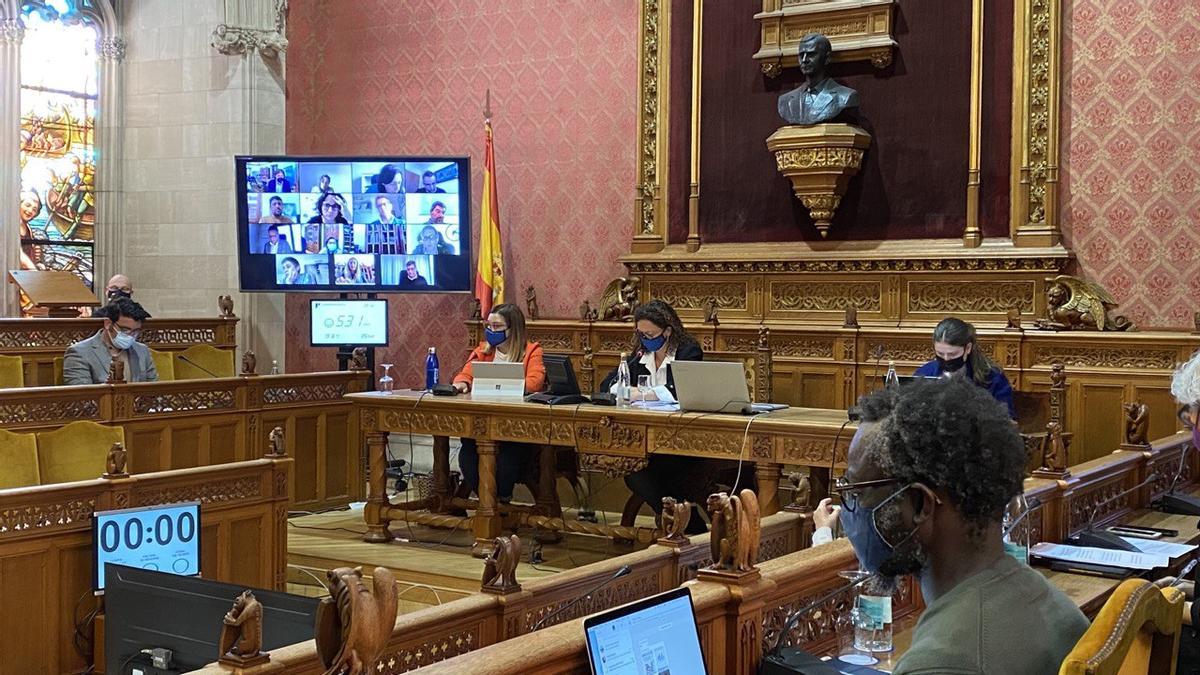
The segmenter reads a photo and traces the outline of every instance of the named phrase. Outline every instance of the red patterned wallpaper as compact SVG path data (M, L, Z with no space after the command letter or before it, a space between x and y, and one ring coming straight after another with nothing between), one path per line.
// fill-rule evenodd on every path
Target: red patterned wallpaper
M1083 276L1103 284L1121 304L1121 311L1143 327L1190 327L1194 311L1200 311L1200 4L1193 0L1155 0L1149 3L1126 0L1070 0L1065 6L1066 19L1064 108L1065 112L1063 210L1067 243L1077 254Z
M286 150L298 154L463 154L472 156L472 213L478 214L482 175L484 89L491 88L500 204L510 302L518 296L524 309L524 286L535 284L543 316L573 316L584 297L597 301L606 283L623 270L616 259L628 249L634 209L638 3L631 0L575 0L568 2L469 0L322 0L291 4L289 19ZM471 308L469 295L393 296L390 302L392 348L378 352L376 362L395 361L401 386L420 381L427 346L438 346L443 371L457 370L468 352L463 323ZM307 347L307 296L288 296L288 370L292 372L335 368L334 350ZM473 242L479 225L473 221Z

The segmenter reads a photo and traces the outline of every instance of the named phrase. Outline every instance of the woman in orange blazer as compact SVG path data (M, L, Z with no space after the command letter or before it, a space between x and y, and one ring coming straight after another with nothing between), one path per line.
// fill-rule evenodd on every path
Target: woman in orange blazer
M473 382L473 362L519 362L525 364L525 393L541 392L545 385L546 379L541 346L535 342L528 342L524 315L516 305L506 303L494 306L484 325L485 341L472 351L463 369L454 377L453 384L461 393L469 392ZM523 443L499 442L496 463L497 499L507 502L511 500L514 486L532 455L532 445ZM459 458L459 465L464 484L474 491L478 488L478 457L476 440L463 437Z

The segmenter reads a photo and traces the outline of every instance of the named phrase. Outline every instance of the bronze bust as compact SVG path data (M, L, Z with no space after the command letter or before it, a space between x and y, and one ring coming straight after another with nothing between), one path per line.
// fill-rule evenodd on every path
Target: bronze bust
M859 103L857 92L836 82L827 75L826 71L832 52L831 43L823 34L807 34L799 44L799 65L807 81L802 86L780 96L778 103L778 113L788 124L811 125L831 121L840 115L845 110L858 107Z

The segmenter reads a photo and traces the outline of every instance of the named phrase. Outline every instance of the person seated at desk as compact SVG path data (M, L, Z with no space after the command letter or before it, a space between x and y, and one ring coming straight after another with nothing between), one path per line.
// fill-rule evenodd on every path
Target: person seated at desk
M538 392L545 388L546 376L542 348L537 342L527 342L525 316L515 304L505 303L494 307L488 315L484 328L485 340L471 352L462 370L454 377L453 386L464 394L470 391L474 379L472 366L474 362L525 363L525 394ZM526 443L500 442L497 447L496 470L497 499L506 502L511 501L515 484L532 455L532 446ZM462 438L459 456L459 465L464 485L477 492L479 479L477 443L474 439Z
M953 375L959 372L978 386L988 390L995 399L1006 406L1011 420L1016 418L1011 385L1000 366L990 360L982 350L978 349L976 331L973 325L952 316L943 320L935 327L933 335L935 358L923 365L914 372L915 377L936 377Z
M890 390L879 390L860 399L861 423L850 445L846 474L835 483L842 502L840 511L823 501L813 521L828 528L836 513L863 569L886 579L913 574L919 582L926 607L914 630L911 646L898 662L893 675L957 673L1054 673L1089 625L1077 605L1038 572L1005 553L1001 535L1003 514L1010 500L1022 489L1026 459L1022 439L1001 405L980 388L961 378L946 378Z
M126 275L120 274L115 274L108 281L105 286L105 291L104 302L110 302L118 298L131 298L133 291L133 287L130 280ZM105 309L103 305L96 308L83 316L102 317Z
M149 348L137 341L143 322L151 316L137 303L127 297L120 297L99 310L104 325L95 335L72 345L65 352L63 363L63 382L69 386L103 384L107 382L112 361L119 358L124 362L124 376L126 382L153 382L159 379Z
M665 301L655 299L637 307L634 314L635 332L633 349L626 361L630 370L631 388L636 387L640 377L648 377L652 391L643 397L647 400L675 400L675 386L670 364L676 360L689 361L703 361L703 351L698 341L687 332L674 309ZM702 480L704 474L710 473L711 464L694 458L670 455L651 455L645 468L627 475L624 480L629 489L643 499L657 515L661 515L663 496L682 497L686 487ZM602 381L600 390L615 394L618 369L614 368ZM703 533L707 529L702 518L694 517L689 520L687 534ZM634 391L631 397L639 401L644 395Z

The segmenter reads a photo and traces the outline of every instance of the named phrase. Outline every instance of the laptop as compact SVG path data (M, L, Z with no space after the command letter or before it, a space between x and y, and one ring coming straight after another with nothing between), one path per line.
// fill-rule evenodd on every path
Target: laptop
M743 362L675 361L670 364L680 410L692 412L715 412L756 414L786 408L784 404L751 403Z
M708 675L701 647L689 588L682 587L586 618L584 626L588 656L592 675Z
M472 370L474 377L471 391L472 399L481 400L510 400L521 401L524 397L525 369L523 363L509 363L477 362L472 365Z

